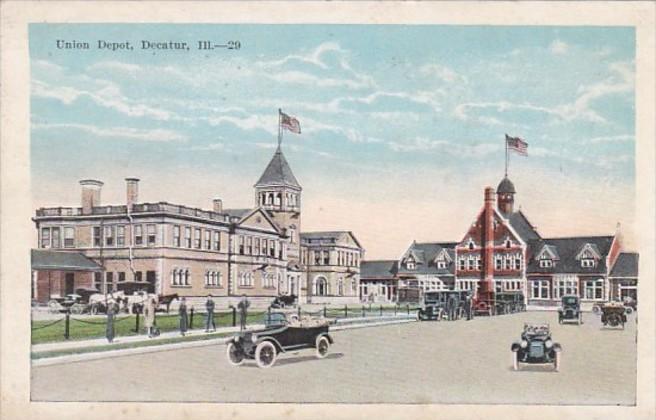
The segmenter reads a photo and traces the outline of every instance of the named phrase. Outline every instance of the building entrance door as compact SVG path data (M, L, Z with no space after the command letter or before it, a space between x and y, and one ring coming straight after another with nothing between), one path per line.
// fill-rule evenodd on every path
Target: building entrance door
M74 273L66 273L65 276L65 291L64 293L65 295L74 293Z

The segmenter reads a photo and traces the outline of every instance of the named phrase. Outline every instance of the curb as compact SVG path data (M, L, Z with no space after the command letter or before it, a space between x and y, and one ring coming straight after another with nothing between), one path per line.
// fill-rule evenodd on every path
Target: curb
M223 345L231 338L217 338L212 339L148 346L133 348L102 351L51 357L47 357L31 360L31 366L36 367L95 360L120 357L132 355L191 348L215 345ZM416 319L401 319L397 320L389 320L385 321L336 326L330 328L331 331L339 331L352 329L382 326L412 322L416 322Z

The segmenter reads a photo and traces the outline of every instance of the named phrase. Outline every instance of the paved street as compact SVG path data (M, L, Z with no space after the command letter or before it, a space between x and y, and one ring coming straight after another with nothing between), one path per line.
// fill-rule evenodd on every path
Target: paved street
M272 369L262 370L250 361L240 367L231 367L226 360L224 345L167 351L68 364L32 368L32 399L64 401L204 401L227 402L328 402L457 403L632 404L635 397L636 363L635 316L630 316L626 330L601 329L598 316L586 312L584 325L557 325L556 312L530 312L469 321L412 323L334 332L335 343L327 359L316 360L312 351L306 350L294 355L282 355ZM518 372L512 371L510 345L519 338L524 321L551 323L554 340L561 343L563 350L562 370L556 374L546 367L529 366Z

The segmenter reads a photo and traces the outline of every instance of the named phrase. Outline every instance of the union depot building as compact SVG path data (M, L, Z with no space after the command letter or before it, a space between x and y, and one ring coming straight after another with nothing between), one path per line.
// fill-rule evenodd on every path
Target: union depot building
M637 299L638 254L623 251L619 226L615 233L609 235L548 238L541 235L522 211L514 209L516 189L510 180L505 176L496 189L485 188L483 207L458 242L412 243L398 260L363 261L360 274L363 299L377 302L392 302L397 300L399 288L416 287L424 291L450 289L477 290L481 280L492 280L496 291L522 291L529 306L557 306L563 294L579 295L584 305L609 300L619 300L629 296Z
M214 199L209 210L164 202L144 203L139 200L139 178L126 178L126 202L119 204L102 204L101 197L103 181L81 180L81 204L75 207L38 208L33 219L38 232L38 249L32 251L32 299L43 304L53 297L72 293L79 288L94 288L104 293L120 290L144 289L157 294L177 294L199 304L210 293L220 305L232 303L245 294L256 304L268 304L274 296L295 294L303 303L351 303L359 301L360 263L365 251L351 231L301 232L301 187L279 147L254 187L254 207L247 209L225 209L221 199Z

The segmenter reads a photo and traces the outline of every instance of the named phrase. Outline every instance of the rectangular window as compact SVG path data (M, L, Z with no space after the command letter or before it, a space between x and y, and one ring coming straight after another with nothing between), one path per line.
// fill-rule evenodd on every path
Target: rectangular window
M470 256L467 260L467 270L473 270L474 268L474 259L471 257Z
M109 293L113 292L113 272L106 272L106 281L107 293Z
M275 252L275 241L273 240L269 240L269 256L275 258L276 253Z
M155 246L156 244L156 229L157 225L152 224L148 224L150 225L147 225L147 245L150 246Z
M255 249L255 255L260 255L261 253L260 238L255 238L255 245L254 243Z
M191 248L191 227L187 226L185 228L185 247L187 248Z
M549 299L549 282L546 280L532 280L531 283L531 299Z
M102 273L98 272L95 272L94 275L94 286L98 291L102 293Z
M244 237L241 235L240 234L238 243L239 249L239 254L242 255L244 254L245 247L244 246Z
M65 227L64 230L64 247L67 248L71 248L75 246L75 231L74 227Z
M49 248L51 247L50 234L50 228L42 228L41 231L41 248Z
M134 235L135 245L143 245L143 230L142 225L135 225L134 228Z
M93 228L93 246L96 247L101 247L102 245L102 232L101 227L97 226L96 226L94 227Z
M553 267L553 261L550 259L543 259L539 260L539 266L542 268L548 268Z
M496 256L495 259L495 269L497 270L501 270L502 268L502 259L498 256Z
M114 226L105 226L104 230L105 244L107 246L114 246Z
M135 275L135 281L137 282L141 282L142 280L142 276L143 276L141 271L136 271L134 277Z
M316 251L316 250L312 253L314 253L314 261L315 265L320 265L321 261L321 258L320 251Z
M201 229L199 228L195 228L194 231L194 246L196 249L200 249L201 247Z
M215 251L219 251L220 249L220 232L216 231L214 231L213 234L213 248Z
M181 233L180 226L178 225L174 225L173 228L173 246L176 247L180 247L181 245L181 239L180 237Z
M322 252L323 258L323 265L329 265L329 251L324 251Z
M53 227L51 232L52 240L52 248L60 248L60 228L56 227Z
M266 255L267 251L268 243L268 239L262 239L261 248L261 255Z
M118 272L118 282L124 282L126 278L125 277L125 272Z
M585 283L585 299L592 300L599 300L603 299L603 282L602 278L597 280L587 280Z
M578 281L575 279L561 279L554 281L554 298L559 300L562 296L569 295L579 295L578 290Z
M465 270L465 265L466 263L464 258L462 257L460 258L459 259L459 269L461 270Z
M508 270L512 269L512 262L509 256L506 255L504 259L504 267L507 271Z
M252 238L253 240L253 238L249 236L246 238L246 242L247 248L246 253L249 255L253 255Z
M284 246L282 242L276 242L276 243L278 250L278 258L282 260L284 256L283 253L283 246Z
M521 270L521 256L516 256L514 260L514 266L515 270Z
M125 246L125 227L124 225L121 225L117 226L117 233L116 242L117 246Z
M478 271L482 270L482 261L480 256L477 256L476 259L476 267Z
M582 259L581 262L581 266L586 268L590 268L595 266L595 262L594 259Z

